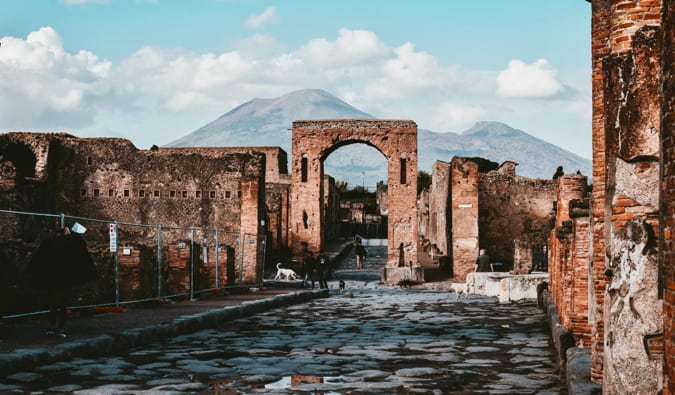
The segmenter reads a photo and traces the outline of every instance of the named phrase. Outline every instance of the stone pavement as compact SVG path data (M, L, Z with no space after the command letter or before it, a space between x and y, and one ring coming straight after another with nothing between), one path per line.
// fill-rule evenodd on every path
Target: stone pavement
M242 314L219 320L213 326L194 323L193 330L175 334L157 341L149 341L143 336L122 350L73 357L57 361L46 361L9 373L0 383L2 393L147 394L243 394L256 393L279 394L301 393L347 394L351 393L396 394L411 393L456 394L565 394L566 390L548 335L544 313L536 305L536 301L502 304L493 298L476 296L466 299L444 290L405 289L369 282L346 280L346 291L337 290L337 281L330 282L331 290L299 291L263 291L258 294L279 298L308 298L302 303L282 303L262 309L256 314ZM271 299L244 302L255 305Z
M296 288L286 288L264 289L251 292L249 288L241 288L203 296L199 300L161 303L153 302L123 308L121 312L109 312L71 318L66 321L66 338L45 335L46 319L41 317L17 319L4 322L0 329L0 378L9 373L23 369L29 369L37 365L107 352L117 352L152 341L185 333L244 315L257 313L264 310L290 303L302 303L317 297L327 297L327 292L312 291L304 292Z

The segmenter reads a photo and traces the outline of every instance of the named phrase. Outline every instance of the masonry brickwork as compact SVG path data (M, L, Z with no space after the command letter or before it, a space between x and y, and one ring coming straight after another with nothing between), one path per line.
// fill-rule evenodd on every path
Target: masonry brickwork
M437 161L432 168L432 183L429 189L422 192L420 199L419 216L421 245L425 248L420 252L430 256L431 260L445 256L449 257L453 278L458 281L464 281L468 273L474 270L476 258L480 248L485 248L493 262L502 264L501 269L515 271L519 275L533 270L533 255L540 247L543 252L548 244L549 234L553 226L557 181L533 179L517 176L515 162L507 161L493 170L479 171L478 158L453 157L450 163ZM518 265L514 265L514 257L519 257Z
M662 240L660 267L660 277L663 294L664 330L664 394L675 394L675 93L675 37L675 4L671 0L663 3L662 54L662 91L670 93L663 95L661 131L661 167L662 171L660 205L662 211L660 233L660 240Z
M586 204L568 195L560 198L569 199L569 208L581 208L580 215L567 219L564 212L557 212L556 242L552 246L551 291L561 316L561 322L583 346L591 350L591 379L602 384L604 393L675 393L673 362L673 291L674 287L673 258L673 128L673 42L675 31L672 2L657 0L592 0L593 180L589 218L582 214ZM587 320L574 309L585 304L589 307ZM583 286L584 276L577 280L584 272L589 274L587 287ZM584 245L591 245L591 251L586 253Z
M291 208L292 249L295 254L301 254L305 245L311 250L318 251L326 239L325 232L321 225L324 221L323 200L323 161L335 150L342 146L355 143L362 143L375 147L386 157L388 164L388 247L387 267L397 267L400 256L398 247L402 245L403 259L417 262L417 126L413 121L401 120L387 120L363 119L352 120L294 121L293 126L292 149L292 187ZM394 281L392 276L386 281Z
M255 240L256 248L243 248L235 254L240 260L237 276L243 281L258 282L262 273L262 250L257 247L265 229L265 154L252 150L217 148L164 148L153 150L138 150L128 140L113 138L78 138L65 134L7 133L0 136L0 167L2 171L2 206L10 210L40 213L63 213L72 216L148 226L120 226L120 247L126 247L129 255L120 255L121 272L138 282L127 285L123 292L136 295L143 288L157 289L148 282L146 274L156 272L157 250L157 225L162 224L162 241L169 251L172 245L188 243L192 240L213 239L214 230L220 230L219 246L212 241L200 255L210 256L211 267L197 268L198 276L214 278L216 250L222 267L234 265L233 255L223 253L240 247L242 238ZM26 262L21 262L43 237L55 229L56 221L37 221L29 216L3 215L2 239L13 246L4 245L6 251L12 251L15 264L21 268ZM98 258L105 279L112 266L107 223L88 223L87 241ZM187 267L187 258L180 254L166 253L164 257L168 267ZM219 269L219 276L232 272ZM193 234L179 229L195 229Z

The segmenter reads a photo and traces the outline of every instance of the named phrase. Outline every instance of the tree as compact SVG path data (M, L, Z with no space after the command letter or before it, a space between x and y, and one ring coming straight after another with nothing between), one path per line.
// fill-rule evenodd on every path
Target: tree
M419 172L418 170L417 185L417 191L418 195L423 189L427 188L431 185L432 181L431 176L430 174L424 171L420 170Z

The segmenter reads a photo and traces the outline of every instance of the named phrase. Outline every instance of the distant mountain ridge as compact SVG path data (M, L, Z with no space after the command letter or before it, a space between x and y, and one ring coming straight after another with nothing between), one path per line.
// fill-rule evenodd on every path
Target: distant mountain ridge
M192 146L279 146L291 156L292 121L304 119L368 119L374 117L322 90L308 89L293 92L274 99L254 99L239 106L206 125L166 145L171 147ZM516 174L531 178L551 178L558 166L563 166L566 173L579 172L591 176L591 161L500 122L478 122L471 128L461 133L437 133L424 129L418 129L418 169L429 172L433 163L437 160L449 162L453 156L480 157L499 163L509 160L519 163ZM348 181L350 185L365 183L371 187L377 180L386 180L386 161L382 155L373 155L374 149L361 143L340 148L328 157L324 164L325 172L341 180Z

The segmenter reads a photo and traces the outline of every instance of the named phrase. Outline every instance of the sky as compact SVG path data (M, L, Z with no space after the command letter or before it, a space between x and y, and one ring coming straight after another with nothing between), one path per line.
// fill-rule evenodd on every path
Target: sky
M141 149L164 145L194 131L253 98L274 98L299 89L323 89L376 118L414 120L418 127L440 133L461 133L480 121L500 121L586 158L591 158L591 100L590 3L583 0L341 0L337 1L287 0L5 0L0 2L0 132L65 132L82 137L123 137Z

